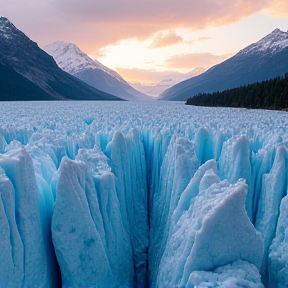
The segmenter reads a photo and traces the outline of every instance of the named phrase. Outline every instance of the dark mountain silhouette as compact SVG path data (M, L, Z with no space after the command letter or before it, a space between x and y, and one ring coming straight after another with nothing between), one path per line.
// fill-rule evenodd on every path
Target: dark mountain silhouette
M90 86L65 72L59 68L53 58L45 52L39 48L37 44L29 39L24 33L19 30L5 17L0 17L0 65L1 81L0 100L62 100L66 99L79 100L119 100L119 98L96 89Z

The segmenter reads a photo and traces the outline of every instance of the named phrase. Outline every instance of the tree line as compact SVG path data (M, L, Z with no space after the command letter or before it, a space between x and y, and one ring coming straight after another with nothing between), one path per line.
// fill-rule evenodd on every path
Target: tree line
M226 90L221 92L207 93L200 93L193 97L188 99L185 104L188 105L202 106L217 107L233 107L252 108L275 109L288 109L288 72L282 77L280 76L273 79L260 82Z

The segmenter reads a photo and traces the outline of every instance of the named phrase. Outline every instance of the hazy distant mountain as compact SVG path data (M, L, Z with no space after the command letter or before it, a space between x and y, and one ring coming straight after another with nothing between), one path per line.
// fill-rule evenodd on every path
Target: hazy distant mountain
M99 62L92 59L75 45L71 43L66 43L61 41L57 41L44 47L43 49L54 58L59 67L70 74L80 79L90 85L100 90L117 96L123 99L132 101L135 100L149 100L149 97L131 87L119 74L103 65Z
M176 84L180 82L199 75L205 72L207 70L201 67L199 67L187 73L176 73L170 74L166 76L160 81L156 84L135 83L131 82L130 83L131 86L147 95L154 97L155 97L159 96L162 92Z
M0 100L53 100L60 99L89 100L120 100L118 98L93 88L81 81L65 72L59 68L52 57L39 48L37 44L29 39L24 33L19 30L5 17L0 17Z
M182 82L161 93L158 99L163 100L185 100L199 93L210 92L223 91L223 90L273 78L277 76L284 75L288 70L288 32L284 32L278 29L276 29L258 42L251 45L242 50L234 56L220 64L213 67L203 74Z

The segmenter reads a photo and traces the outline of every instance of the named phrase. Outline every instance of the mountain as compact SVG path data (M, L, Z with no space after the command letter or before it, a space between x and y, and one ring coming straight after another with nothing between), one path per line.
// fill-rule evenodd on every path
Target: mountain
M185 100L198 94L199 93L209 93L233 88L269 79L283 75L288 71L288 32L284 32L278 29L277 29L256 43L252 44L241 51L231 58L213 67L206 72L193 78L180 83L174 86L160 94L158 99L163 100Z
M110 94L116 95L121 98L127 100L147 100L151 98L149 97L131 87L119 74L103 65L99 62L92 59L74 44L61 41L57 41L42 48L54 58L59 67L68 73L80 79L89 85L100 90Z
M178 83L188 79L199 75L205 72L207 70L201 67L199 67L187 73L176 73L170 74L166 76L160 81L156 84L134 83L130 83L131 86L147 95L154 97L158 96L167 89L177 84Z
M24 33L19 30L5 17L0 17L0 89L0 100L28 100L63 100L67 99L80 100L121 100L114 96L93 88L81 81L65 72L59 68L52 57L39 48L37 44L29 39Z

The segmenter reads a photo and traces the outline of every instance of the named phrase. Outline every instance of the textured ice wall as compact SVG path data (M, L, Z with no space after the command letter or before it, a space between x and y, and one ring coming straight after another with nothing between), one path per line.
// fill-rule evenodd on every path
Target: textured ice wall
M277 286L283 288L288 286L288 227L287 223L288 215L288 196L285 196L281 202L280 211L280 216L278 222L276 233L276 236L273 241L270 247L269 260L269 267L268 265L269 273L269 280L272 285Z
M205 288L209 287L213 288L215 287L230 288L241 288L245 287L254 288L263 288L258 270L253 264L243 261L239 260L227 265L218 268L213 271L195 271L190 274L189 280L186 286L188 288L195 288L193 287L201 288Z
M11 147L7 146L7 153L0 155L1 182L0 189L2 201L1 217L6 225L1 227L1 231L6 226L6 231L1 233L1 238L5 236L6 240L1 247L1 270L0 282L2 287L50 287L57 284L59 278L54 250L52 246L51 237L51 228L50 226L52 214L53 199L51 194L43 189L38 190L32 160L30 156L23 147L19 147L16 143L11 143ZM7 267L5 258L9 262Z
M111 172L116 176L115 184L118 197L119 197L121 216L123 223L127 230L127 232L130 236L133 253L133 259L136 281L139 287L146 287L147 263L147 253L149 236L148 231L147 195L145 154L140 132L136 129L132 129L126 137L120 132L115 133L112 140L107 146L105 152L111 163Z
M287 235L284 197L287 193L287 114L283 112L261 111L238 109L187 107L180 103L112 103L106 102L16 103L1 103L0 126L0 287L143 287L147 285L161 287L185 287L215 285L260 287L259 267L263 283L281 287L287 286Z
M178 284L181 287L186 287L190 276L193 271L201 270L208 271L240 259L245 260L260 268L263 252L263 240L261 234L256 232L249 220L245 208L245 201L247 193L247 186L242 180L233 185L229 185L227 180L220 182L219 178L211 168L205 172L199 184L199 191L198 195L191 199L191 203L188 210L184 210L179 220L175 224L173 217L171 222L172 230L159 266L159 274L157 278L157 287L176 287ZM208 162L201 167L203 170L209 168ZM198 174L196 180L192 179L192 183L197 181Z

